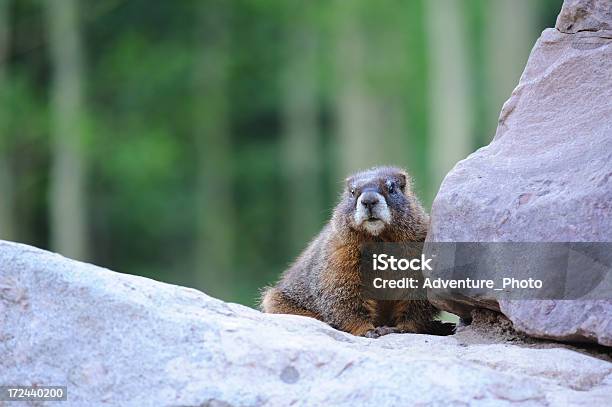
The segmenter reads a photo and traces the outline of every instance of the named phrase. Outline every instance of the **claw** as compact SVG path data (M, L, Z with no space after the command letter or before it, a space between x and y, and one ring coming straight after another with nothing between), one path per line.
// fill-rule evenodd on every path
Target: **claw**
M364 337L372 339L375 339L379 337L380 336L376 331L378 330L374 329L371 329L365 332Z
M398 328L385 326L381 326L374 329L372 329L368 331L364 334L365 337L374 339L386 335L393 333L399 333L400 331Z

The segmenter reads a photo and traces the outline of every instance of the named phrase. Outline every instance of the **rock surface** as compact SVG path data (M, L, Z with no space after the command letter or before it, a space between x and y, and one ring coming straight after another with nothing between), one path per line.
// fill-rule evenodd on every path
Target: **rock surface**
M213 299L198 291L113 272L23 245L0 241L0 355L0 385L67 385L69 399L61 405L81 406L98 405L170 406L403 405L449 405L478 403L484 405L605 405L612 391L612 363L562 347L539 348L461 339L461 333L451 337L406 334L386 336L376 340L356 337L337 331L318 321L300 316L266 315L246 307Z
M496 134L492 142L457 164L444 180L432 206L431 227L428 240L434 242L612 242L612 30L612 2L608 0L566 0L557 21L557 28L544 31L533 49L518 85L502 109ZM431 298L438 307L467 317L475 306L504 312L515 324L516 328L536 337L570 340L593 341L612 346L612 295L601 297L600 301L588 300L499 303L495 298L451 298L442 294Z
M591 31L612 30L612 1L608 0L565 0L561 11L557 19L556 28L563 33L575 33L581 31Z
M612 305L610 301L601 300L583 301L564 301L540 300L538 301L500 301L501 312L511 317L514 328L531 336L542 338L569 341L584 341L597 342L603 345L612 346Z

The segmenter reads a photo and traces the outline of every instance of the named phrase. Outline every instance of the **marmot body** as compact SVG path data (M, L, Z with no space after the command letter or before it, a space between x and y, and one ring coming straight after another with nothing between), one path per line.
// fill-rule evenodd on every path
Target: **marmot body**
M346 187L330 221L283 275L275 286L264 290L261 307L264 312L303 315L321 320L338 329L360 336L377 337L391 332L440 333L440 322L432 320L438 312L427 300L393 301L380 301L363 298L360 287L360 247L365 242L421 242L425 240L429 219L411 188L411 181L406 171L392 167L379 167L355 174L346 180Z

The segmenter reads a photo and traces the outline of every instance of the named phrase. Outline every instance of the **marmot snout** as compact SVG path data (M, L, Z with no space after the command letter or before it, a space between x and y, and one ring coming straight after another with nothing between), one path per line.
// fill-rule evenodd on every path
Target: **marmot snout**
M282 276L276 286L264 289L261 305L263 312L294 314L312 317L321 320L338 329L357 335L375 337L394 332L403 332L449 334L450 329L432 318L439 312L426 300L384 301L363 298L361 291L360 264L362 244L372 242L421 242L425 240L429 219L412 190L410 177L406 171L395 167L378 167L355 174L347 179L345 189L330 221Z

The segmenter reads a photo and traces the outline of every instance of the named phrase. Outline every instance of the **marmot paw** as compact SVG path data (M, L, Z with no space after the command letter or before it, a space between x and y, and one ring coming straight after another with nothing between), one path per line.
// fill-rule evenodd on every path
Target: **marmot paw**
M374 339L388 334L395 333L399 333L401 332L398 328L385 326L380 326L382 327L376 327L378 328L368 330L364 335L365 337Z

